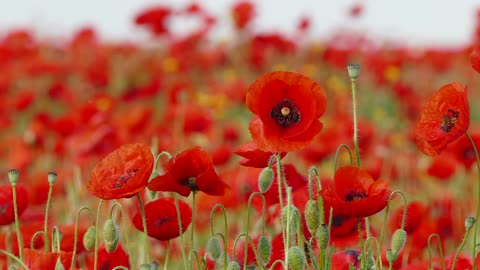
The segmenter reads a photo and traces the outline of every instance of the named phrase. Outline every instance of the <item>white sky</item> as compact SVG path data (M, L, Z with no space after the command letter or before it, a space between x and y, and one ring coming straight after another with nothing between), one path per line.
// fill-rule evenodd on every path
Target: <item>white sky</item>
M473 33L476 11L480 6L480 0L292 0L250 0L256 3L258 10L258 16L255 22L256 29L275 30L291 33L301 16L308 15L312 20L312 37L325 37L339 28L354 28L382 38L404 40L410 44L425 44L440 43L450 45L459 45L468 41ZM103 39L141 39L147 36L145 32L133 25L132 18L136 13L146 7L157 4L167 4L181 6L190 1L182 0L20 0L4 2L0 9L0 35L11 28L27 27L44 36L68 37L73 30L85 25L94 25ZM217 33L220 37L226 37L229 32L229 20L228 11L234 0L196 0L220 18ZM362 18L352 19L346 15L349 7L355 3L364 3L364 12ZM182 27L189 23L180 23Z

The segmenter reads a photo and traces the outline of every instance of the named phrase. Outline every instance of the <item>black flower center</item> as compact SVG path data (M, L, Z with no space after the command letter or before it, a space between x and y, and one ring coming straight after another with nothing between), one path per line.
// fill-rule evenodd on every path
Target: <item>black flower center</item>
M339 215L335 216L333 216L332 222L332 226L335 227L339 227L343 225L345 221L349 219L350 218L345 216Z
M117 180L117 181L114 186L114 188L120 188L127 183L128 183L129 180L134 177L139 170L138 168L134 168L133 170L128 170L120 175Z
M345 201L349 202L358 200L363 199L368 197L366 193L362 191L350 191L347 195L345 199Z
M189 187L189 189L193 192L199 191L199 188L196 182L196 178L194 177L191 177L184 179L179 182L179 184Z
M279 125L283 128L287 128L291 125L300 122L301 117L297 107L295 105L292 100L286 98L281 101L274 106L271 111L270 115L275 121Z
M164 216L166 217L163 217L157 220L156 225L155 223L156 227L159 227L164 224L173 220L174 220L174 218L169 216Z
M451 132L449 131L455 126L455 122L456 122L459 116L459 112L455 110L449 108L446 115L444 115L442 125L441 123L440 127L445 133Z

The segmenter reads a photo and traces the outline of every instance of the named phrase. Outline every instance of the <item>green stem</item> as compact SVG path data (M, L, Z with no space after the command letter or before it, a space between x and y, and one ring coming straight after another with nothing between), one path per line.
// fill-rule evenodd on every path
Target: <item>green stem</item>
M433 234L431 235L430 235L427 242L428 246L429 262L429 269L433 269L432 267L432 263L431 244L431 238L434 237L437 239L439 250L440 259L441 259L442 270L444 270L446 269L445 262L444 258L443 253L442 245L440 237L438 234Z
M474 226L473 237L472 259L475 259L477 247L478 222L480 214L480 159L478 151L474 141L467 131L465 134L470 142L472 146L474 153L476 161L478 178L477 183L478 181L477 194L477 204L476 215L475 217L477 221ZM475 270L477 266L473 265L473 270Z
M192 194L192 214L191 231L191 238L190 236L191 244L191 249L194 250L194 243L195 227L196 209L196 191L193 191Z
M190 266L189 264L190 268L191 269L195 269L193 268L192 253L195 258L195 260L197 267L198 270L202 269L198 254L195 250L191 250L190 253L189 258Z
M358 132L357 113L357 109L356 88L356 78L351 78L352 101L353 113L353 141L355 150L357 165L359 167L361 167L360 155L358 139Z
M289 258L288 253L290 246L290 234L291 218L291 214L292 214L290 210L291 210L291 188L287 186L286 187L287 199L287 203L286 208L287 206L287 212L286 217L287 215L286 228L286 239L284 239L285 247L285 264L288 268L289 262Z
M334 158L334 173L335 173L337 169L338 161L341 149L346 149L349 155L350 161L350 165L354 164L353 163L353 157L352 152L349 146L345 144L340 144L337 148Z
M14 214L15 226L17 237L17 241L19 252L20 261L21 260L23 260L23 239L19 224L18 207L17 201L16 184L12 184L12 194L13 198Z
M136 195L139 202L142 219L142 222L144 230L144 241L145 247L145 257L146 263L150 263L151 261L150 253L149 249L148 232L147 226L146 219L145 209L143 201L139 193L136 194Z
M85 206L84 206L77 211L77 213L74 226L74 239L72 255L71 263L72 261L71 268L69 269L73 270L75 264L72 262L75 262L75 258L77 250L78 234L78 227L79 217L82 211L84 210L88 210L90 213L92 217L92 219L94 218L94 214L92 210L89 207Z
M245 233L248 238L249 236L249 226L250 222L251 206L254 197L256 196L260 196L262 200L262 211L263 225L265 222L266 204L265 199L262 193L258 192L255 192L250 195L247 206L247 220ZM246 266L248 254L248 246L246 243L244 250L244 269L246 269ZM263 234L264 232L264 225L263 226Z
M180 247L182 255L182 257L184 265L184 269L189 269L186 267L188 267L186 255L185 251L183 235L183 229L181 217L181 213L179 208L178 197L177 193L173 192L175 193L173 194L175 203L177 218L179 229L180 242Z
M456 265L456 262L467 241L468 235L470 231L471 230L466 230L465 234L460 246L459 247L455 255L452 263L452 267L451 270L454 270Z
M44 230L44 240L45 252L49 253L48 252L49 246L48 227L48 221L49 211L51 200L53 189L53 184L49 184L49 188L46 205L45 211Z
M123 208L119 202L117 201L116 201L111 208L110 215L110 219L114 220L115 221L117 220L118 216L115 216L115 220L113 214L114 209L119 208L122 216L122 220L123 226L126 230L128 228L127 226L127 222L125 218L125 213ZM127 254L131 254L130 249L129 239L128 234L125 234L125 238L126 244ZM128 256L130 265L133 265L132 258L133 260L132 256Z
M364 244L362 231L361 226L361 220L360 218L356 218L357 222L357 227L359 236L359 240L361 249L361 269L366 269L366 257Z
M210 214L210 218L211 232L212 236L214 236L213 215L217 208L223 209L222 210L224 218L224 226L225 234L226 235L222 236L224 247L225 248L227 247L228 231L227 214L225 208L222 204L216 204L212 209ZM224 269L226 270L226 269L228 265L228 256L227 252L224 252ZM263 194L262 197L263 199Z
M17 257L13 254L9 252L5 251L1 249L0 248L0 253L17 262L20 266L26 270L29 270L28 266L23 262L23 260Z
M168 268L168 264L170 252L170 240L168 240L167 243L167 248L165 257L164 270L167 270Z
M104 200L102 199L101 199L98 206L95 221L95 238L94 257L94 270L97 270L98 260L98 231L100 214L102 205Z

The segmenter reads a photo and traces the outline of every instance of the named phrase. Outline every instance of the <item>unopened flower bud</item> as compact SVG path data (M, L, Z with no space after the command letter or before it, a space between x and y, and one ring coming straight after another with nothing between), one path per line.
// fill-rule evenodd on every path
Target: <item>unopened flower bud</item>
M306 259L305 255L301 248L297 246L293 246L288 250L288 254L289 258L288 261L289 265L292 270L301 270L305 269Z
M398 254L400 251L404 246L406 242L406 240L407 234L405 230L401 229L397 229L392 236L391 249L394 255L398 256Z
M118 244L119 240L119 231L118 227L114 222L112 219L108 219L105 223L103 229L103 235L105 243L106 248L108 252L113 252L116 248Z
M272 247L270 242L268 238L264 236L261 236L259 239L257 247L258 248L258 252L264 264L268 264L270 260L271 255L271 251Z
M63 237L63 233L59 230L57 226L54 226L52 230L52 251L54 252L58 252L57 247L60 247L60 243Z
M58 173L53 172L49 172L48 175L48 181L50 185L52 185L56 182L57 174Z
M306 205L305 207L304 214L307 227L307 228L311 235L315 235L316 232L320 222L320 210L319 210L317 202L314 200L309 200Z
M353 79L357 79L359 77L360 73L360 65L356 64L351 64L347 65L347 70L350 78Z
M274 173L272 168L268 167L266 167L260 172L258 180L258 185L260 192L264 193L270 189L273 183Z
M12 169L8 171L8 176L9 180L12 185L16 185L16 184L18 181L19 171L15 169Z
M65 268L62 263L60 259L60 258L59 256L56 262L55 267L54 269L57 270L65 270Z
M227 269L228 270L240 270L240 266L236 261L232 261L228 264Z
M285 206L282 210L282 221L284 222L283 226L286 228L288 223L290 227L290 235L294 235L295 234L297 230L297 226L299 225L300 219L300 215L298 209L293 205L292 204ZM289 216L287 216L288 210L289 212Z
M398 256L398 254L394 254L391 249L387 249L386 252L386 257L388 262L392 264L397 260Z
M476 221L476 218L471 216L467 216L469 217L466 217L465 222L465 227L467 231L471 229L474 225Z
M88 251L94 248L95 244L96 227L92 225L92 226L89 227L83 237L83 244L86 250Z
M213 260L217 260L220 256L222 251L219 239L216 237L211 237L208 241L206 251Z
M330 236L328 228L329 227L325 224L321 224L318 228L317 233L316 231L317 241L318 245L321 250L325 250L328 246L330 240Z

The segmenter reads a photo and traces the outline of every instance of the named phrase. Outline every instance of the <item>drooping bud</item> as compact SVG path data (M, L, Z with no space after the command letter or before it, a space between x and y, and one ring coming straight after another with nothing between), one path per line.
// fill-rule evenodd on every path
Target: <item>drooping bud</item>
M268 238L264 236L261 236L259 239L257 247L258 251L259 254L263 262L263 264L268 264L270 260L271 255L271 251L272 247L270 242Z
M240 270L240 266L236 261L232 261L228 264L227 269L228 270Z
M288 258L289 265L292 270L301 270L305 269L306 258L304 253L300 247L296 246L292 246L288 251L289 260Z
M391 264L392 264L397 260L398 256L398 254L394 254L391 249L387 249L386 254L387 261Z
M360 65L356 64L351 64L347 65L347 70L350 78L353 79L357 79L359 77L360 73Z
M56 172L49 172L48 175L48 181L50 185L52 185L56 182L57 174Z
M273 183L274 173L272 168L270 167L266 167L260 172L258 180L258 185L260 192L264 193L268 191L271 187Z
M108 219L105 223L103 229L103 235L107 252L113 252L117 247L119 240L119 231L118 227L114 222L112 219Z
M93 249L95 245L95 239L96 231L96 227L92 225L92 226L89 227L83 237L83 245L87 251L89 251Z
M55 267L54 269L57 270L65 270L65 268L60 259L60 258L59 256L56 262Z
M209 255L215 262L220 256L222 251L219 239L216 237L211 237L208 241L206 251Z
M282 221L284 222L283 226L286 228L288 224L290 225L289 229L290 231L290 235L294 236L296 232L299 225L300 219L300 215L298 209L293 205L292 204L285 206L282 210ZM289 216L287 216L288 211L289 212ZM289 224L287 221L288 220Z
M471 229L474 225L476 222L476 218L471 216L467 216L469 217L466 217L465 222L465 227L467 231Z
M321 224L318 228L317 233L316 231L317 241L318 245L321 250L325 250L328 246L330 240L330 236L328 228L329 227L325 224Z
M404 246L406 242L406 240L407 234L405 230L401 229L397 229L394 233L392 237L391 248L393 254L397 256L400 251Z
M307 227L307 228L311 235L315 235L316 232L320 222L320 210L319 210L317 202L314 200L309 200L306 205L305 207L304 214Z
M12 169L8 171L8 177L11 184L15 186L18 181L19 171L15 169Z

